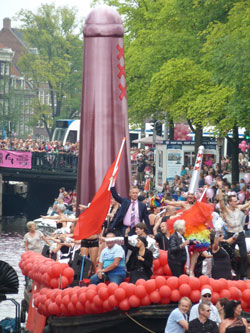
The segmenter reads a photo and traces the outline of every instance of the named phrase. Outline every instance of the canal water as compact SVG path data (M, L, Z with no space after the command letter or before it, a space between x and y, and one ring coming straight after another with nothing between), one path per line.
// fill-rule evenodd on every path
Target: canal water
M3 217L2 221L0 221L0 260L6 262L12 266L16 271L18 275L19 279L19 293L6 295L8 299L9 298L14 298L20 305L23 298L24 290L24 278L18 265L19 264L21 255L24 251L24 243L23 238L25 233L27 232L26 227L27 218L23 216L24 217ZM10 301L4 301L0 303L0 321L6 317L15 318L15 308L14 304ZM1 271L0 274L1 277Z

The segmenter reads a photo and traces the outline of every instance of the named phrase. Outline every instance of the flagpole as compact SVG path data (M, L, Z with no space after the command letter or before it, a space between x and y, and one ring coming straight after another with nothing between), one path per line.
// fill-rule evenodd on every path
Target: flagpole
M200 203L201 202L207 190L207 186L206 186L200 198L199 199Z
M109 191L111 187L111 186L113 182L113 178L115 174L117 171L117 166L119 162L121 155L126 139L125 137L124 137L119 151L115 166L114 167L114 168L110 182L108 189Z

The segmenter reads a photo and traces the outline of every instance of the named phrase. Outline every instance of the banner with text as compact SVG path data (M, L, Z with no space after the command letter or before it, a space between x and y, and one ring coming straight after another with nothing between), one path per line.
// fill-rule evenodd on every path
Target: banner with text
M26 169L31 169L32 153L30 152L20 152L4 150L0 150L0 167Z

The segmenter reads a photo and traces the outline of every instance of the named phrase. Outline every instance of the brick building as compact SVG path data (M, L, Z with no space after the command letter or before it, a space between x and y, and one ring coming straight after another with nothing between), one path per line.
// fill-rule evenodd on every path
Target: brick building
M4 54L5 50L10 50L7 52L12 52L12 57L8 73L7 71L4 76L0 74L0 82L4 80L6 85L8 80L9 84L9 90L1 94L0 95L0 99L7 101L8 99L8 110L9 118L7 115L7 107L5 102L5 110L3 114L0 107L0 121L8 121L8 127L11 131L16 133L18 137L25 137L31 134L35 138L40 138L46 140L49 138L47 132L42 126L38 125L34 127L29 126L29 122L33 113L33 100L35 96L45 96L49 95L47 91L46 87L38 92L34 91L32 83L24 78L18 66L18 60L23 52L37 52L37 50L30 48L24 40L21 29L11 28L11 20L8 18L4 18L3 23L3 27L0 31L0 54ZM49 101L42 100L42 103L49 103ZM13 115L16 115L15 119L13 119Z

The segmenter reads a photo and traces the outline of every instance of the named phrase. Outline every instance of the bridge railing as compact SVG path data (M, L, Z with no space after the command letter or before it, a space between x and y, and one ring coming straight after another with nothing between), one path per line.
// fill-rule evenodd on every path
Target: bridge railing
M70 153L56 153L36 152L32 152L32 170L56 171L76 173L77 172L78 156L75 155Z

